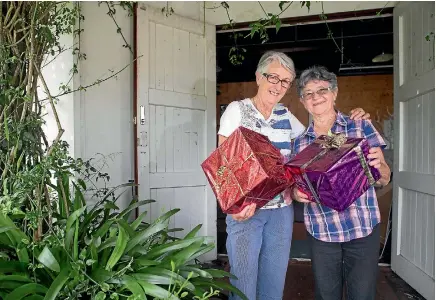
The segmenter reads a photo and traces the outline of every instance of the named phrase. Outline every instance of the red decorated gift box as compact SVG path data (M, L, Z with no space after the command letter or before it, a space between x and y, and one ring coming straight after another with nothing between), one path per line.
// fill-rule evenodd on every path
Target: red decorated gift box
M339 211L343 211L380 179L381 176L378 170L370 166L367 157L370 147L366 140L362 138L348 138L343 134L335 134L331 136L321 136L295 156L286 164L287 172L291 173L299 189L307 195L308 195L310 200Z
M239 212L248 205L255 203L257 208L261 208L275 197L293 184L293 180L285 175L285 171L280 152L277 148L273 146L267 137L243 127L238 127L201 165L203 170L215 194L223 212L230 214L234 214Z

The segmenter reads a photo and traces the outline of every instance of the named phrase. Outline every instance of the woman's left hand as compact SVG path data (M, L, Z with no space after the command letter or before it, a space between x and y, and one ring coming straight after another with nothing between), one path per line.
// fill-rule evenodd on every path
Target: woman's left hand
M370 114L365 112L362 108L354 108L356 109L352 109L350 113L351 113L350 119L351 118L353 120L369 120L370 118Z
M381 177L377 183L383 186L387 185L390 181L391 173L390 168L386 162L384 156L384 155L380 147L373 147L369 149L369 153L367 157L369 160L370 158L369 165L379 170Z
M369 165L372 166L377 169L380 169L381 165L386 162L385 161L383 153L380 147L373 147L369 149L369 153L367 156L367 157L370 161L369 160Z

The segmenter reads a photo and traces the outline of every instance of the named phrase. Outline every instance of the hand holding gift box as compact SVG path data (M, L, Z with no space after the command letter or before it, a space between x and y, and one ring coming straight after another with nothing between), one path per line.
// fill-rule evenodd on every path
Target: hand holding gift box
M211 186L224 213L233 214L241 212L248 205L255 203L257 208L261 208L275 197L293 184L292 177L286 176L281 154L279 150L273 146L267 137L243 127L240 127L230 135L228 139L217 148L201 165Z
M343 211L380 179L380 172L375 168L369 165L367 158L370 146L364 138L348 138L343 134L335 134L332 136L321 136L292 159L286 165L287 170L294 178L297 186L300 191L307 195L310 201L316 202L339 211Z

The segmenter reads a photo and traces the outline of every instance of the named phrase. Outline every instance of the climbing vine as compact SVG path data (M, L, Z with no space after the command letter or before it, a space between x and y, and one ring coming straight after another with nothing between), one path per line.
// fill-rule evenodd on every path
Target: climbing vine
M240 65L244 59L244 54L247 50L238 45L238 38L252 38L258 35L262 43L266 43L269 39L267 28L272 26L276 28L276 34L280 30L282 23L280 17L285 11L289 9L293 1L280 1L278 5L281 11L277 14L266 11L259 0L258 3L264 14L264 16L253 22L249 26L251 29L249 33L245 35L235 30L235 25L234 21L230 16L230 7L228 2L221 2L220 6L213 8L215 9L221 7L225 9L228 20L228 24L223 26L223 30L229 29L232 31L231 36L234 44L229 51L229 58L231 63L235 65ZM311 3L310 1L300 1L301 7L306 6L309 12Z
M34 172L47 163L59 147L66 151L68 146L62 139L64 129L56 107L60 97L79 91L84 91L103 82L110 80L129 67L134 60L119 70L112 70L109 76L98 78L89 84L71 88L73 79L78 74L81 62L87 59L81 48L82 23L85 19L82 13L80 2L56 2L46 1L24 2L9 2L1 1L0 6L0 170L0 206L7 203L19 206L27 202L31 209L38 207L42 209L44 202L37 203L23 199L20 195L24 189L32 195L31 199L43 199L49 197L51 178L38 175L39 181L33 190L28 190L30 181L23 186L23 173ZM67 51L72 51L74 61L71 69L69 79L58 87L49 87L44 70L60 56ZM133 2L101 2L108 10L107 14L114 21L114 29L126 44L122 45L132 53L132 48L114 17L118 7L132 15L133 11ZM50 107L57 127L57 133L54 141L49 141L42 127L45 124L46 106ZM72 36L75 42L70 46L61 45L61 36ZM20 197L21 201L13 201L12 196ZM40 222L36 231L41 233Z
M207 9L215 9L220 8L225 9L228 19L228 23L222 27L225 30L230 30L233 44L229 51L229 60L234 65L238 65L242 64L246 50L238 44L239 39L252 38L258 36L262 44L268 42L269 38L267 28L276 28L275 33L277 34L282 26L281 15L290 8L294 1L282 1L278 2L278 6L281 12L275 14L267 11L259 0L258 3L263 13L265 15L249 24L250 30L249 34L244 34L235 30L235 23L230 14L230 7L229 3L224 1L218 7L211 7ZM325 13L323 1L315 1L320 2L321 8L321 12L319 15L320 20L323 20L327 29L327 38L331 39L339 52L343 54L343 47L340 46L335 39L328 23L328 18ZM312 1L299 1L300 7L306 7L309 13L310 12ZM385 6L375 13L375 16L380 15L387 5L387 1Z
M435 50L435 34L434 32L430 32L425 36L425 40L430 43L431 43L432 51L430 54L429 58L428 56L428 61L430 62L434 61L435 54L434 56ZM433 18L433 15L432 16Z

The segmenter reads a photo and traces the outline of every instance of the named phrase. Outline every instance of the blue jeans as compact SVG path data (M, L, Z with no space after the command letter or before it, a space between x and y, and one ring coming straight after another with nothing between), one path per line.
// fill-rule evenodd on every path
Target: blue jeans
M290 253L294 215L292 203L290 206L274 209L261 209L256 211L255 215L246 221L241 222L235 221L229 214L226 219L228 237L226 243L230 266L230 272L239 279L231 279L231 283L245 294L249 300L254 300L258 299L265 300L269 299L280 300L282 299ZM228 299L235 300L240 298L231 293Z

